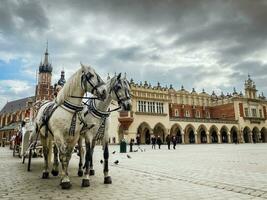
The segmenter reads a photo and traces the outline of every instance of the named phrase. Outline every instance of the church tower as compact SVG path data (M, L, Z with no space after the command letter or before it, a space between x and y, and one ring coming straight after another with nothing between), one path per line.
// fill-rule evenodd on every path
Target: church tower
M36 87L36 92L35 97L36 95L36 101L39 100L49 100L53 99L53 86L51 85L52 71L53 69L51 63L49 63L48 56L49 56L48 49L48 44L47 42L46 53L45 51L44 61L41 60L39 67L38 79L38 83Z
M251 80L250 75L248 75L248 80L245 81L245 97L248 98L253 99L257 98L257 91L255 83Z

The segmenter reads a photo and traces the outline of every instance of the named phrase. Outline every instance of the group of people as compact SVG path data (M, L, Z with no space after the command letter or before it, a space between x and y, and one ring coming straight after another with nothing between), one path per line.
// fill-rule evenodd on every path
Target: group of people
M158 134L157 138L155 135L152 135L151 139L152 149L156 149L156 145L158 145L158 148L161 149L161 144L162 146L163 142L160 136ZM170 151L171 146L171 142L173 145L173 149L176 149L177 139L175 136L167 135L166 140L167 146L168 144L168 148ZM137 134L136 139L136 144L139 146L141 143L141 139L140 134ZM135 142L133 141L135 140L131 139L131 143Z

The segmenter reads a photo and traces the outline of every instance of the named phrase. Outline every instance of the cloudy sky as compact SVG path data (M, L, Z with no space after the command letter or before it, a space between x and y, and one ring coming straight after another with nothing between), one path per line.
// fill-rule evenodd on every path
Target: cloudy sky
M243 90L243 83L249 73L256 83L258 91L267 93L267 23L267 1L237 0L229 1L164 0L63 0L40 1L36 0L2 0L0 6L0 108L8 101L33 95L36 81L36 71L45 50L47 39L49 43L50 60L53 66L53 81L58 80L61 71L64 67L67 78L79 67L79 63L89 64L95 68L101 76L106 77L107 73L126 72L129 78L133 78L138 83L146 80L154 86L159 81L162 86L172 84L178 90L183 84L186 89L191 91L193 87L199 92L204 88L210 94L214 89L217 93L224 92L232 92L235 86L238 91Z

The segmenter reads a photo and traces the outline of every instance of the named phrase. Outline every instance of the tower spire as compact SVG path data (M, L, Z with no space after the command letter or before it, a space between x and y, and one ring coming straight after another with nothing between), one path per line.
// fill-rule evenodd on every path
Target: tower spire
M48 66L49 65L48 58L49 53L48 52L48 41L47 39L46 49L44 62L44 66Z

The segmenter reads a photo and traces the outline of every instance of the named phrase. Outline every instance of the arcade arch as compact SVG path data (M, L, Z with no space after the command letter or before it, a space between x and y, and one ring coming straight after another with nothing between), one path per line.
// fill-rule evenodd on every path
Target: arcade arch
M231 141L229 142L234 143L238 143L239 139L238 138L238 130L236 126L233 126L230 131L230 137Z
M214 125L212 125L209 132L210 136L210 143L218 143L219 139L218 141L218 128Z
M246 143L250 143L251 142L250 139L250 135L251 131L249 127L245 127L243 130L243 142Z
M157 123L154 127L153 132L155 136L156 137L160 136L162 140L162 142L165 142L165 137L167 136L166 132L167 133L165 126L161 123Z
M258 143L259 141L259 136L260 132L258 128L256 127L255 126L252 130L252 142L254 143Z
M220 131L221 139L221 143L228 143L228 132L229 132L227 127L226 126L222 126L221 130Z
M195 129L193 125L190 124L186 126L185 131L185 137L184 135L185 139L185 143L188 144L192 144L197 142L195 136Z
M148 123L144 122L143 122L138 126L137 130L137 134L139 134L141 139L141 143L144 144L150 144L150 141L152 130Z
M179 124L175 124L171 127L170 134L171 136L175 136L177 140L177 143L181 144L182 142L182 129L180 125Z
M264 126L261 130L261 142L266 143L267 141L267 130Z
M196 143L206 143L208 142L207 135L207 130L206 126L204 126L203 124L199 126L197 130L197 136L198 142Z

